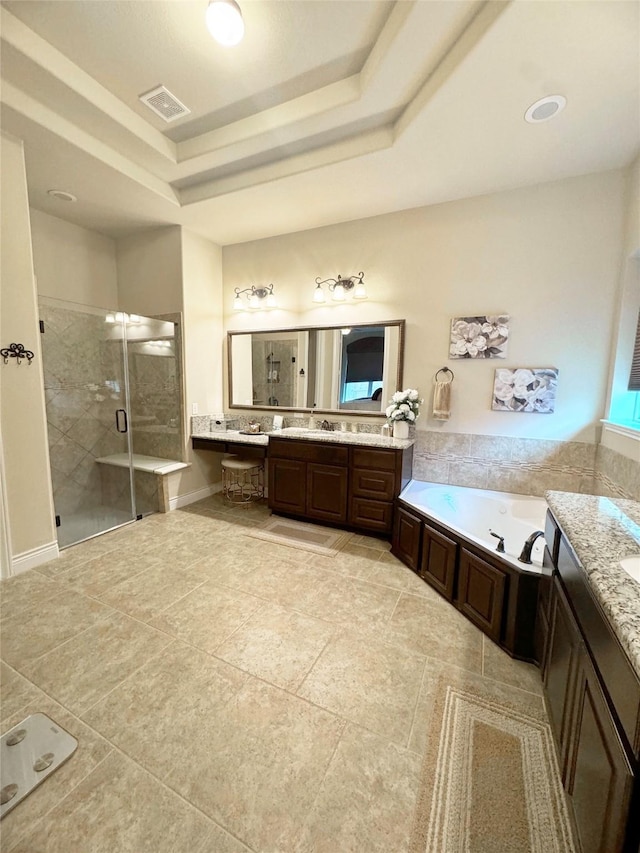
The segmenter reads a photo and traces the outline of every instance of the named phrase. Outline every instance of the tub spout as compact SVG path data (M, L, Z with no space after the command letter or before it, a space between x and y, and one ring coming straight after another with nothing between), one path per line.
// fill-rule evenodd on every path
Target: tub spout
M534 532L528 537L523 546L522 551L519 557L519 561L528 564L532 564L531 555L533 546L535 542L540 536L544 536L544 531L540 530Z

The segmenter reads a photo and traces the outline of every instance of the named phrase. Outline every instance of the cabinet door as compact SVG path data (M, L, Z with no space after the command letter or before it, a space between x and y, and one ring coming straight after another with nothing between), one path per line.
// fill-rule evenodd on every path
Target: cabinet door
M456 565L457 543L424 523L422 534L422 556L420 564L419 575L449 601L453 601Z
M382 533L387 533L391 532L391 525L393 510L393 504L390 502L379 501L358 497L352 497L350 505L350 511L349 522L352 526Z
M348 468L310 463L307 467L307 488L306 503L307 515L311 518L324 520L336 523L343 523L347 520Z
M577 663L580 647L580 634L558 578L554 577L551 591L550 612L547 646L542 675L547 699L547 704L553 732L556 740L563 783L566 783L569 730L577 671Z
M618 853L624 849L626 829L633 784L633 773L594 669L586 650L581 648L577 661L578 669L574 708L572 716L567 778L565 786L573 807L582 853Z
M396 507L392 541L392 553L416 573L419 568L420 546L422 523L420 519L414 516L401 507Z
M505 573L464 549L461 552L457 606L467 617L496 642L500 642L503 609L507 577Z
M291 459L269 458L269 485L268 504L270 508L298 515L304 515L306 510L306 463Z

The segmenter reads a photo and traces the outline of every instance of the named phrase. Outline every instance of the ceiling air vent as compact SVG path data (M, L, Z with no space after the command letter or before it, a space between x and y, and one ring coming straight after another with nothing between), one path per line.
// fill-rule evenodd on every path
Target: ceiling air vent
M154 112L168 122L174 121L192 112L163 86L159 86L139 96L139 99L149 107Z

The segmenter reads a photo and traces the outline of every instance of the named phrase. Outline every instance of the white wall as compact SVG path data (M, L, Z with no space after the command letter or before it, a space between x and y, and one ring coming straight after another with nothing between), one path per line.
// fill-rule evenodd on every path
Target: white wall
M30 212L34 260L39 295L56 298L89 306L107 309L118 308L118 293L115 243L112 239L32 208Z
M135 234L117 241L116 245L118 296L118 308L126 312L149 316L182 312L182 289L181 227L177 226L168 226Z
M21 343L36 355L32 365L23 362L19 367L13 359L8 365L0 364L0 426L5 480L3 489L13 559L26 568L57 556L57 551L49 463L41 354L36 292L33 268L26 176L22 143L3 134L0 138L1 150L1 233L0 341L3 348L11 343Z
M223 249L225 323L230 328L270 328L307 323L315 325L407 318L404 386L419 388L427 402L417 428L459 432L593 441L605 404L610 343L613 333L619 260L622 252L624 173L615 171L396 213L229 247ZM559 387L556 411L551 415L494 412L490 409L495 367L558 367ZM509 351L506 359L448 361L450 321L453 316L502 313L511 314ZM369 299L363 303L316 307L312 302L314 278L354 274L364 269ZM237 315L232 312L233 288L274 281L279 308L270 312ZM452 419L442 425L428 417L434 372L447 363L455 372Z

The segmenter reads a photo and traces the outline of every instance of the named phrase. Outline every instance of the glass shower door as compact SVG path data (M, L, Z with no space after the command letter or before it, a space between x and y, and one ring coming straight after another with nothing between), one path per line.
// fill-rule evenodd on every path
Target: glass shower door
M131 436L129 429L129 394L125 315L86 307L42 297L39 301L40 318L44 325L42 347L51 472L59 547L63 548L134 520L136 515Z

